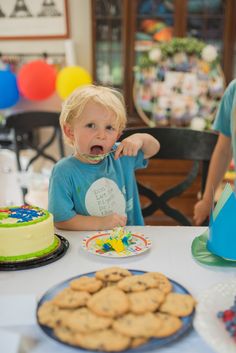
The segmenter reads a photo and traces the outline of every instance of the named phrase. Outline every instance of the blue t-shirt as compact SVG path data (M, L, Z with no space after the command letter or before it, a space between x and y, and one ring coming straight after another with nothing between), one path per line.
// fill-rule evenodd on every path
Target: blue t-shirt
M143 225L144 222L142 214L134 171L139 168L145 168L147 164L142 151L139 151L136 157L123 156L115 161L113 153L109 154L105 159L97 164L87 164L80 161L72 156L64 158L57 163L54 168L50 179L49 188L49 211L53 214L55 222L59 222L69 220L77 214L91 216L104 216L112 213L116 213L127 216L127 225Z
M227 137L231 137L233 151L233 155L235 166L236 164L236 79L230 83L225 91L220 103L216 116L213 126L213 128L221 133Z
M226 90L225 91L220 103L213 126L214 129L220 132L226 136L231 137L235 125L234 120L236 104L236 80L233 80L228 86Z

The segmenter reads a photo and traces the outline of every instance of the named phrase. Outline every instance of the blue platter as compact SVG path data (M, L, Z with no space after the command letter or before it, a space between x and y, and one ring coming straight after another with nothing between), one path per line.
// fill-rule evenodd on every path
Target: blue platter
M151 350L153 350L171 343L177 340L183 336L192 328L192 324L195 311L195 309L191 314L185 317L181 318L183 324L181 328L175 333L165 338L160 339L156 338L151 339L146 343L141 346L123 351L121 352L130 353L145 353ZM37 312L42 304L46 301L51 300L57 293L61 291L65 288L69 286L69 282L76 278L84 276L94 277L95 272L90 272L70 278L63 282L55 286L45 293L38 303L37 308ZM39 323L37 314L38 324L46 335L60 343L64 345L76 348L78 352L89 352L88 350L60 341L54 334L52 329ZM181 285L175 281L169 278L169 280L172 284L173 288L172 291L177 293L186 294L190 294L188 290ZM128 270L134 275L140 275L145 273L145 271L133 270Z

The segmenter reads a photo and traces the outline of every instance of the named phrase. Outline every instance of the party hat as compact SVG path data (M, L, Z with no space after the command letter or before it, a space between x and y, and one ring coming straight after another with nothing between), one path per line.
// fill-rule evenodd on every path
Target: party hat
M211 214L210 218L209 231L209 238L207 242L207 249L214 254L229 260L236 260L236 197L229 183L227 183L214 209Z

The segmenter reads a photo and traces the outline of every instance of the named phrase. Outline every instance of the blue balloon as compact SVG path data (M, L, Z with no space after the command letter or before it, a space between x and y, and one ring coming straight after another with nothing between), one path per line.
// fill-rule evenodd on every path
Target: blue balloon
M0 109L5 109L10 107L14 105L18 102L19 98L19 91L17 85L16 75L10 71L8 70L0 70Z

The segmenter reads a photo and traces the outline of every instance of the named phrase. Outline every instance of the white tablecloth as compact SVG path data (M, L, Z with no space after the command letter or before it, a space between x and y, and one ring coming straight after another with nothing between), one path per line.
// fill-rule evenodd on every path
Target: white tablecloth
M200 265L192 258L191 251L191 244L194 238L202 234L206 229L202 227L163 227L148 226L144 227L129 227L132 231L140 232L151 238L152 246L150 250L137 256L116 259L112 258L107 258L87 253L82 247L82 240L86 235L96 233L94 232L81 232L57 231L57 233L64 236L70 243L69 249L65 256L53 263L38 268L18 271L0 271L0 296L7 295L34 295L38 299L49 289L53 286L75 275L97 270L106 267L116 265L131 269L162 272L170 278L178 282L188 289L196 299L206 289L219 282L226 281L236 277L236 268L210 267ZM67 353L72 353L77 351L75 349L67 347L52 340L45 335L36 325L24 327L20 326L7 328L13 331L21 333L23 338L20 353L50 353L54 352ZM182 338L177 342L157 350L158 353L177 353L183 352L200 353L212 353L212 350L193 329L189 334ZM0 344L0 353L7 353Z

